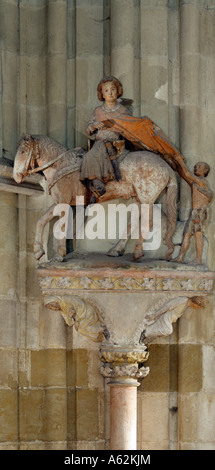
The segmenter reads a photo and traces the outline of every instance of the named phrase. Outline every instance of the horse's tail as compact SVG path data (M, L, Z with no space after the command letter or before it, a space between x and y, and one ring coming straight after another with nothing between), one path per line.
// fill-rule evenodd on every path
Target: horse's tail
M166 259L169 260L171 259L171 256L174 250L174 245L172 241L176 228L177 218L177 184L176 180L175 175L173 172L172 175L167 186L166 199L167 222L167 229L165 237L165 243L167 246Z

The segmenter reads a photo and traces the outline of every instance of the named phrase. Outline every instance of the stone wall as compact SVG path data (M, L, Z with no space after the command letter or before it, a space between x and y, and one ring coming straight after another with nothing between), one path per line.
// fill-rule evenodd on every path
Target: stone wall
M86 147L85 125L92 111L99 103L96 94L97 83L104 74L115 74L124 84L124 96L134 99L133 114L137 116L148 115L162 128L183 153L191 170L198 160L206 160L212 168L208 178L214 191L214 144L215 101L214 84L215 62L215 7L214 0L53 0L0 0L0 142L2 155L13 161L17 142L23 132L47 134L69 147L79 145ZM28 196L1 190L0 195L1 226L0 231L0 286L0 362L1 366L0 383L0 449L88 449L108 448L109 431L108 414L109 389L98 371L97 351L91 341L80 337L76 331L66 326L60 313L44 309L36 274L37 264L32 253L36 220L50 204L49 195ZM138 389L138 449L214 449L215 402L214 397L214 329L213 296L204 312L188 310L175 326L173 335L150 346L149 364L151 372ZM212 203L208 237L208 267L214 270L214 203ZM180 219L186 220L190 206L190 191L188 185L182 181L180 195Z
M139 388L139 424L140 448L147 449L162 449L203 450L214 449L214 375L213 371L214 351L214 335L213 331L214 319L213 302L211 298L206 309L197 311L189 308L176 325L173 333L169 340L158 340L149 346L149 359L146 364L150 367L150 372Z

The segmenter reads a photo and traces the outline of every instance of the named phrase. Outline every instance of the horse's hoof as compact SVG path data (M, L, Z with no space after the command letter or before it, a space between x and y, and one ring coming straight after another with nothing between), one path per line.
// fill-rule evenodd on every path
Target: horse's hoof
M180 263L183 261L179 258L177 257L172 260L174 262Z
M55 254L55 255L52 260L54 262L61 262L65 259L64 258L63 256L59 254Z
M138 252L134 252L134 260L137 260L144 256L144 252L142 251L136 251Z
M123 255L124 251L121 252L121 251L112 250L112 249L108 251L107 255L113 257L118 257Z
M172 259L172 252L170 253L171 252L167 252L165 257L167 261L171 261Z
M166 243L168 247L168 248L166 252L166 259L167 261L171 261L172 259L172 255L174 251L174 249L175 247L173 243L168 243L168 244Z

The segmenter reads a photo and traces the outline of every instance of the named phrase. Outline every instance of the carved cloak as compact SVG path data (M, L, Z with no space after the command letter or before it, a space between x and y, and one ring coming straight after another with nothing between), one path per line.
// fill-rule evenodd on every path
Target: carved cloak
M176 157L184 159L180 152L175 148L171 142L163 132L152 120L147 117L139 118L127 115L124 115L119 118L113 117L105 121L105 125L113 131L117 132L129 141L133 143L136 148L144 150L148 150L161 155L165 157L170 157L171 162Z

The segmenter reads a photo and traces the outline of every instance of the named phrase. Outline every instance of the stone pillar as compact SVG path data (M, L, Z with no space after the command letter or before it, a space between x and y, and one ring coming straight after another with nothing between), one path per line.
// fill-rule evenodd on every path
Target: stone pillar
M7 158L11 157L16 148L17 136L17 128L18 124L17 119L17 75L18 56L17 52L18 34L17 32L19 28L18 17L18 11L17 2L10 0L6 1L2 0L0 7L0 20L1 42L1 96L1 110L0 110L2 122L2 146L7 152Z
M49 135L64 144L66 143L67 109L66 111L67 102L67 98L66 94L67 90L67 38L67 2L64 0L62 1L48 2L47 11L47 26L48 44L47 67L47 91L48 119L47 130Z
M109 384L110 386L110 450L135 450L137 441L137 387L140 385L137 378L144 378L149 372L149 368L143 367L142 363L148 359L148 353L144 344L140 349L131 348L127 345L124 349L108 348L101 348L100 358L103 363L100 372L106 378L110 378Z
M163 31L168 29L168 22L169 22L167 2L159 2L152 0L149 2L140 2L140 78L141 108L141 116L147 115L154 121L168 134L168 100L169 78L168 62L169 56L168 45L168 41L164 38Z
M199 46L200 14L198 2L190 4L186 4L182 5L180 11L180 149L192 171L195 162L203 160L200 154L200 144L199 121L200 117L199 108L199 99L200 95L199 80L200 55ZM187 220L190 209L190 190L186 182L182 179L181 183L180 202L181 200L180 213L181 220ZM195 74L192 73L195 69Z
M7 442L10 440L16 443L19 437L19 426L18 417L19 397L17 384L19 373L19 353L17 349L17 345L19 340L19 315L17 303L17 241L17 195L0 191L0 218L1 222L0 235L0 262L1 266L0 279L0 324L1 364L0 395L1 408L0 419L1 436L0 440L7 446Z
M99 0L93 0L89 8L89 2L86 0L76 0L76 60L75 64L76 70L76 88L75 92L76 102L75 132L76 136L76 145L86 147L87 142L85 132L86 126L94 108L100 104L97 98L97 85L103 74L103 3Z
M139 27L138 16L139 10L134 0L119 0L116 2L112 0L111 5L110 17L111 19L110 25L111 35L111 52L110 56L111 70L111 74L116 76L123 82L124 96L133 99L137 98L135 90L139 89L139 83L137 83L139 75L139 63L136 56L136 39L138 36L139 30L138 32ZM128 26L128 17L130 21Z
M73 1L67 2L67 64L67 81L66 85L67 89L66 91L67 99L67 117L66 121L67 129L67 144L68 148L75 148L75 129L76 127L75 122L76 110L75 112L76 100L76 0L71 0Z
M131 383L124 381L126 382L110 382L110 450L136 450L136 436L137 418L136 414L137 406L137 386L139 385L137 381Z
M46 111L46 102L47 98L46 89L46 82L47 78L46 69L47 64L46 55L46 49L47 35L46 35L47 21L46 13L47 7L43 2L36 0L33 2L17 2L18 20L18 26L19 36L18 41L19 47L17 85L17 122L17 129L18 133L16 141L23 132L29 132L35 134L47 134Z

